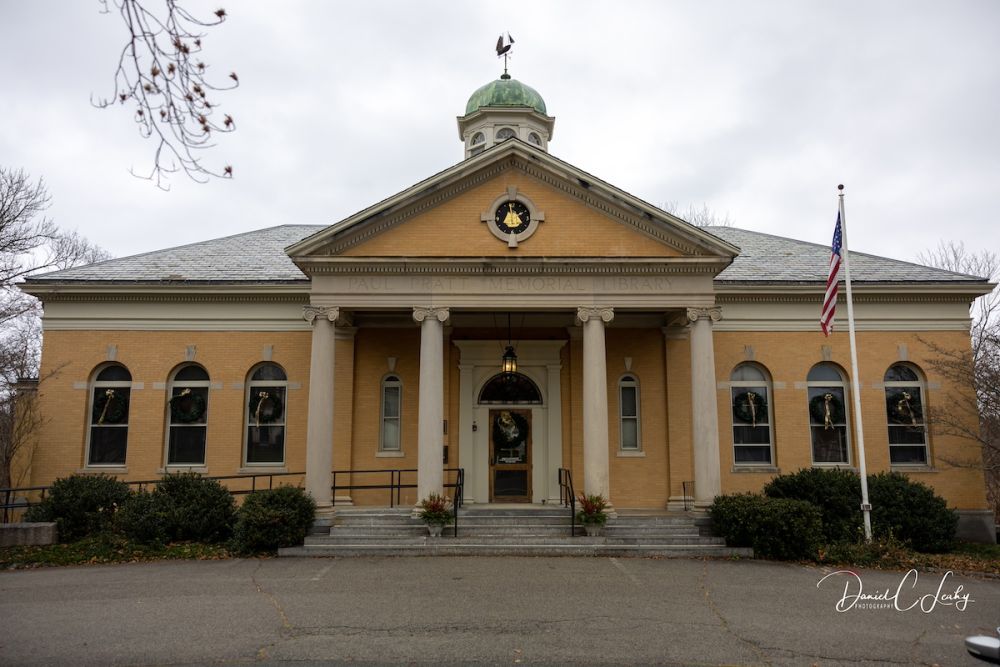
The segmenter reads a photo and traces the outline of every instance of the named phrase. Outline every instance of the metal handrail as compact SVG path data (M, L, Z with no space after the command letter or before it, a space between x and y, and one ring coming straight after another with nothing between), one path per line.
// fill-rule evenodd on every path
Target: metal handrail
M458 468L455 483L453 486L455 490L455 497L453 503L454 536L458 537L459 509L463 505L464 493L464 468ZM447 487L450 485L444 485Z
M403 474L408 473L418 473L417 468L399 469L373 469L357 470L353 469L332 471L332 488L333 502L336 503L336 491L341 490L361 490L384 489L389 491L390 508L401 505L401 490L406 489L418 488L416 483L403 483ZM337 475L384 474L389 473L389 484L337 484ZM444 488L456 488L456 504L461 505L464 492L464 468L443 468L443 472L447 473L456 472L456 482L443 484Z
M576 498L573 486L571 471L565 468L558 468L558 480L560 491L560 503L565 507L569 507L571 514L571 536L575 536L576 510L575 511Z
M0 506L2 510L2 523L10 523L15 511L26 509L43 501L52 486L33 486L31 487L22 487L0 488L0 494L3 498L3 502ZM251 489L227 489L231 495L242 495L257 492L257 478L268 478L267 489L272 490L274 477L303 476L304 472L287 472L271 473L262 473L205 477L209 479L218 481L231 480L251 480ZM138 490L144 490L146 486L159 484L163 478L152 480L124 481L127 486L134 487ZM12 496L20 492L39 492L39 501L31 501L25 500L21 502L13 501Z

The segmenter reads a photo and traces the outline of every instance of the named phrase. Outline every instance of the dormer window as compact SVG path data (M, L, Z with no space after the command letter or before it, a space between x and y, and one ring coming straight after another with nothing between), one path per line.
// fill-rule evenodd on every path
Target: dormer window
M504 127L499 130L496 135L497 142L506 140L515 137L516 133L513 129L508 127Z

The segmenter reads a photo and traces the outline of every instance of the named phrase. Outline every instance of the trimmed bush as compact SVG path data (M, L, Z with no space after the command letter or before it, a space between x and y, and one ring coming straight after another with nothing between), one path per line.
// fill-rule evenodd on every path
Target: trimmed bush
M248 495L238 512L232 543L233 550L240 553L249 554L263 552L273 552L282 547L288 547L302 544L315 517L315 502L303 489L295 487L280 487L273 490L261 491Z
M755 556L780 560L816 559L824 538L822 514L816 506L806 501L777 498L768 498L758 506L752 545Z
M218 481L202 477L195 473L166 474L151 495L157 506L156 511L162 513L166 522L169 540L185 540L209 543L223 542L231 536L236 516L236 505L233 496Z
M146 491L140 491L132 494L120 508L115 518L115 528L133 542L158 546L165 544L170 541L172 534L172 527L170 517L164 510L162 498Z
M731 547L752 547L757 515L760 506L766 499L759 494L745 493L737 493L717 496L708 510L715 532L726 539L726 544Z
M869 494L872 505L873 532L880 537L893 537L908 544L917 551L936 553L947 551L953 546L958 517L956 512L948 508L945 500L935 494L929 486L913 480L898 472L884 472L868 477Z
M116 512L130 496L129 486L111 476L103 475L73 475L55 480L46 497L39 505L32 506L27 510L24 520L31 522L56 521L59 541L72 542L89 535L94 535L110 529Z
M763 492L767 497L800 500L810 502L821 511L825 542L830 543L845 541L852 542L858 539L863 529L863 521L860 508L861 500L860 476L850 470L825 468L806 468L793 473L776 477L764 487Z

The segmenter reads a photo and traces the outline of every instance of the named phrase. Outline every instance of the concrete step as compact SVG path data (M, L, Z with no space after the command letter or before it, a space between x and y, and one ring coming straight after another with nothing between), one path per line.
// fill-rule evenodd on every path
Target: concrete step
M313 545L279 549L279 557L355 557L448 556L611 556L634 557L752 557L752 550L712 545L628 545L580 543L522 544L497 545L451 542L439 538L422 544L380 545L353 544L337 545Z

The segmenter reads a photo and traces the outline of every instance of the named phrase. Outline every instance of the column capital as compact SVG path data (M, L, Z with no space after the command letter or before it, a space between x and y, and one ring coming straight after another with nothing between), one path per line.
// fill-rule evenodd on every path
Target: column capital
M717 306L702 308L687 308L686 313L687 318L691 323L696 322L700 319L710 319L713 323L722 320L722 315L721 308Z
M578 307L577 312L577 319L582 323L586 322L593 318L602 320L605 323L610 323L614 317L614 309L610 307Z
M313 324L317 318L324 318L331 322L335 322L340 316L340 311L339 307L329 307L308 305L303 308L303 317L309 324Z
M449 318L450 314L450 309L446 307L413 307L413 318L417 323L421 323L429 318L436 319L442 323L446 322Z

